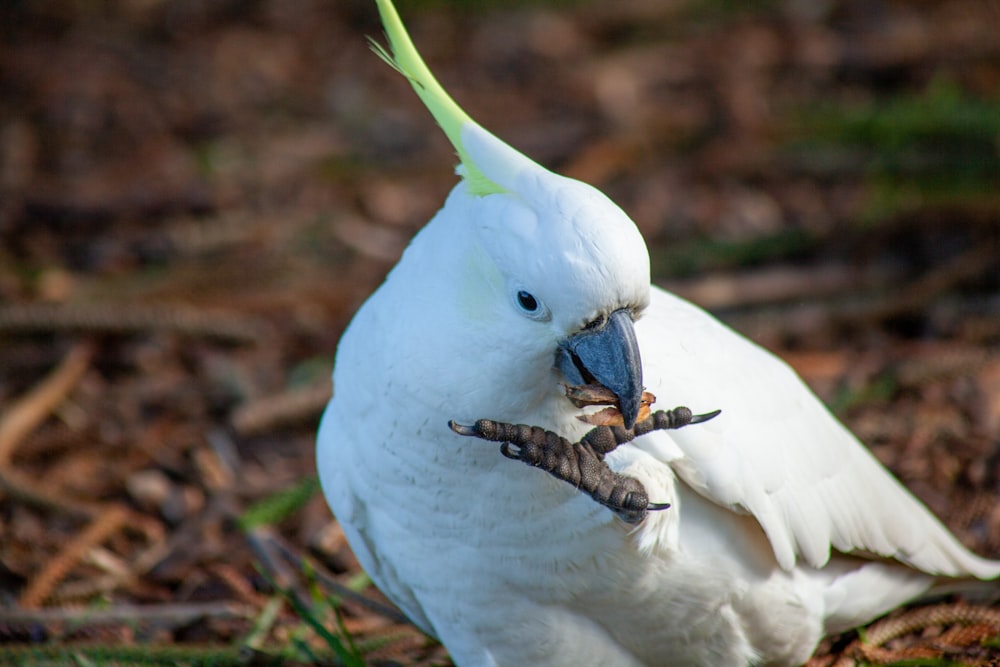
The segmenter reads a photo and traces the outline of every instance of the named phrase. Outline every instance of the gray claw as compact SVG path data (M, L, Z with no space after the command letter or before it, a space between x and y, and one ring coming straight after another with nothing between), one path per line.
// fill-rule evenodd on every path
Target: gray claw
M501 443L501 453L509 459L520 460L521 447L516 444L508 442Z
M721 409L719 410L715 410L711 412L693 416L688 424L697 424L706 422L712 419L721 414Z
M465 436L476 436L477 433L474 427L457 423L453 420L449 420L448 425L455 433Z

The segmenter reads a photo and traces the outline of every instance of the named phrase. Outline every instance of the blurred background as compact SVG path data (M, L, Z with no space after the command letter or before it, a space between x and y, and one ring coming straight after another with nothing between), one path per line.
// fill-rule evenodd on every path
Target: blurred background
M366 37L382 40L374 4L364 0L16 0L0 4L0 663L61 664L74 660L211 661L215 664L448 664L445 652L380 606L316 489L313 441L341 329L453 186L455 156L405 81L370 52ZM722 0L398 1L399 10L433 71L471 116L543 165L601 187L633 217L650 245L654 281L694 301L786 359L874 452L974 550L1000 558L1000 1L994 0L774 0L752 3ZM892 660L914 654L988 660L1000 620L971 639L942 622L879 648ZM861 654L854 634L826 642L815 665Z

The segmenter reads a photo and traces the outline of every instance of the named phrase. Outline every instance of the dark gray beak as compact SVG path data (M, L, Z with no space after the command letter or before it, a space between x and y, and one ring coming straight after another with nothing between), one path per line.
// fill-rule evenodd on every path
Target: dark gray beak
M602 326L582 330L561 343L557 352L557 366L569 383L576 385L596 382L608 388L618 397L625 427L630 429L634 426L639 412L643 387L641 360L630 311L625 308L612 313Z

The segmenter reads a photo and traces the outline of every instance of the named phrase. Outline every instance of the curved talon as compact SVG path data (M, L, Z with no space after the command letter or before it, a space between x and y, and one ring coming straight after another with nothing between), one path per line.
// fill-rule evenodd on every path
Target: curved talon
M449 420L448 424L452 431L460 435L467 436L476 436L477 433L474 427L457 423L453 420Z
M520 460L520 456L521 448L516 444L509 442L503 442L501 445L500 450L503 455L509 459ZM516 451L512 451L511 447L516 448Z
M721 408L710 412L698 415L694 415L690 420L689 424L698 424L703 423L715 418L721 413Z
M661 511L667 509L671 507L670 503L655 503L649 502L646 508L647 511Z

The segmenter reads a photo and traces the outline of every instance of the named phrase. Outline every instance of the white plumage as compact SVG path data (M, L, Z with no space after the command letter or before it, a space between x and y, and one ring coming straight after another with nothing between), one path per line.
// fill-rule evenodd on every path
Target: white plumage
M692 305L649 284L649 255L633 223L617 206L592 187L548 172L477 126L444 94L413 50L390 2L379 0L395 59L458 148L465 177L354 319L340 342L334 376L335 393L320 427L317 458L325 496L372 580L421 628L441 639L458 665L695 665L798 664L808 658L822 634L856 626L922 594L947 577L996 578L1000 564L972 555L837 421L785 364ZM500 455L495 444L453 434L448 420L470 423L480 418L545 427L575 441L587 431L559 385L568 380L556 362L561 346L598 328L615 313L631 314L642 360L642 382L657 398L656 409L687 405L696 412L723 411L716 419L674 431L656 431L619 447L606 458L613 469L642 481L652 501L673 504L633 527L566 483Z

